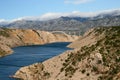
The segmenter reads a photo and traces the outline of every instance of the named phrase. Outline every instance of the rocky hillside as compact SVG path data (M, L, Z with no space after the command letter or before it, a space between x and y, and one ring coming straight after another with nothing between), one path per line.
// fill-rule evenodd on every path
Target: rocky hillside
M57 42L70 42L78 38L77 36L73 36L65 34L57 34L56 32L56 34L43 31L29 29L25 30L21 29L14 29L0 28L0 57L7 55L13 52L11 48L14 47L18 46L31 45L35 45L48 43Z
M17 71L13 77L17 78L21 80L120 80L120 28L119 26L117 27L111 27L107 28L103 27L99 28L95 28L86 33L83 37L74 42L70 45L68 46L73 47L77 48L76 49L68 51L65 52L42 63L36 63L29 66L23 67Z

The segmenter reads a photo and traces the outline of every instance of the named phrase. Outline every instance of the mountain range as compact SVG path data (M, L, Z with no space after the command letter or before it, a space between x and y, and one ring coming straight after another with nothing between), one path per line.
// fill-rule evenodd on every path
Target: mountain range
M81 34L88 30L89 29L94 27L107 26L119 26L120 24L120 10L114 10L110 12L103 12L98 14L94 16L90 16L88 15L87 17L83 16L85 17L81 16L68 16L70 15L66 16L61 16L57 18L48 20L44 20L34 19L35 20L27 19L23 19L14 21L9 23L5 23L5 22L0 24L1 27L17 28L28 29L32 29L47 30L47 31L52 30L61 30L59 31L66 30L78 30L82 33Z

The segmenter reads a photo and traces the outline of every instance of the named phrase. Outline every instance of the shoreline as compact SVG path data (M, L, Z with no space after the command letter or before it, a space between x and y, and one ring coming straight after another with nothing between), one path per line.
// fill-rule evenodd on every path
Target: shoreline
M4 53L3 54L2 53L0 57L4 57L13 53L12 47L13 48L21 46L37 45L42 45L51 43L56 42L71 42L79 38L77 37L79 36L71 35L55 34L49 32L37 30L28 29L24 30L20 29L2 29L1 27L1 32L2 30L5 34L6 33L7 36L3 35L4 34L0 35L0 40L1 38L0 43L1 44L0 49L1 47Z

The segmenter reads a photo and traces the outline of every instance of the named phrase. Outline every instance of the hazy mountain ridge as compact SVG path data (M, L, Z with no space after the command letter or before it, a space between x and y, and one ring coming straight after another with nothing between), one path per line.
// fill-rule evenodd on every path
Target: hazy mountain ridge
M120 10L116 10L110 13L102 13L96 16L92 17L78 17L62 16L62 17L50 20L43 21L37 20L20 20L10 23L6 25L2 25L5 27L13 28L17 28L28 29L28 28L33 29L48 30L80 30L81 32L82 33L86 31L90 28L92 27L107 26L119 26L120 24Z

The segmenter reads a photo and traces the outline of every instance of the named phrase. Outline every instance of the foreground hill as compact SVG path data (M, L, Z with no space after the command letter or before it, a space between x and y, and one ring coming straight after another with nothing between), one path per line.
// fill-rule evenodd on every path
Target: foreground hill
M65 52L42 63L36 63L29 66L23 67L17 71L13 77L18 78L22 80L120 80L120 27L111 27L107 28L104 27L100 28L95 28L86 33L83 37L74 42L70 45L68 46L73 47L77 48L76 49L68 51Z
M44 31L36 30L29 29L25 30L21 29L14 29L0 28L0 57L7 55L13 52L11 48L19 46L30 45L36 45L48 43L57 42L70 42L77 39L78 38L77 36L73 36L65 34L57 34L56 32L56 34Z

